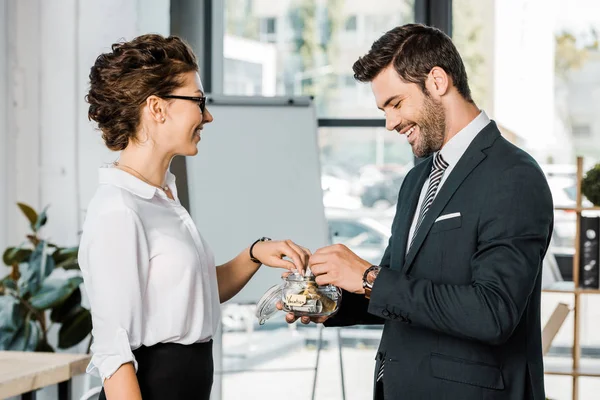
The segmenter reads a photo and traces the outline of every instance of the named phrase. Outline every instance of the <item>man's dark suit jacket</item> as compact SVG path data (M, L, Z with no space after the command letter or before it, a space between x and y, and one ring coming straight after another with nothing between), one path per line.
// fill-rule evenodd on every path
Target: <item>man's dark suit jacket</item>
M544 383L540 316L541 274L542 262L548 247L553 227L553 206L551 193L543 173L532 157L503 138L493 120L475 138L441 187L418 232L408 254L406 250L408 236L421 190L431 170L433 157L425 159L408 173L401 187L390 240L381 262L382 269L375 282L370 301L363 296L344 292L340 311L326 322L326 326L385 323L383 334L376 360L375 372L385 357L383 385L385 400L451 399L456 400L544 400ZM440 216L461 214L435 222Z

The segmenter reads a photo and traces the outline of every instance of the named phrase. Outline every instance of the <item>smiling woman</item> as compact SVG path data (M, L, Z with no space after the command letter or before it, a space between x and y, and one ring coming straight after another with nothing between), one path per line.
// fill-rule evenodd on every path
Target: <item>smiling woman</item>
M214 119L208 110L195 56L187 44L177 37L143 35L131 41L113 44L110 52L99 55L90 73L89 118L97 122L107 147L120 153L119 160L109 167L100 169L100 184L88 207L80 246L79 261L91 307L93 327L92 359L87 371L102 378L104 385L100 398L155 399L209 399L213 380L212 340L220 320L220 303L228 300L240 291L263 264L286 269L304 269L310 253L290 240L274 241L263 237L241 251L237 257L217 268L212 251L179 201L174 176L168 168L176 155L192 156L197 154L201 129Z

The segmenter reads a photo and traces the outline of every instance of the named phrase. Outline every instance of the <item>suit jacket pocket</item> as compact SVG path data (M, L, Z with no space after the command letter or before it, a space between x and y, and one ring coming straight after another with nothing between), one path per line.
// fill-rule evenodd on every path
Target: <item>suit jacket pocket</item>
M461 226L461 216L451 218L442 220L434 223L429 233L434 233L448 230L460 228Z
M437 353L431 353L430 358L431 375L437 378L486 388L499 390L504 389L504 384L501 371L499 367L449 356Z

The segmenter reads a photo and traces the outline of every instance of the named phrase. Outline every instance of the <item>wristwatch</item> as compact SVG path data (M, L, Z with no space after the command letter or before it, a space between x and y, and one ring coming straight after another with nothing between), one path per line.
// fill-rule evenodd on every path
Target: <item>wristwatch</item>
M262 262L253 256L253 248L257 243L267 241L271 241L271 238L266 237L262 237L257 240L251 245L249 251L250 260L258 264L262 264Z
M370 300L371 292L375 280L381 268L380 266L371 266L364 272L363 277L363 287L365 291L365 297Z

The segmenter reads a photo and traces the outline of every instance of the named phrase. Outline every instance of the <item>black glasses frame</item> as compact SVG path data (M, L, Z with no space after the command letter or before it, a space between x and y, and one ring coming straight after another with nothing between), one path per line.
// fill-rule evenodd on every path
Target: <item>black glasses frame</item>
M206 112L205 111L206 105L206 97L204 96L195 97L191 96L169 95L165 95L163 96L159 96L166 99L180 99L184 100L193 101L197 103L202 113Z

